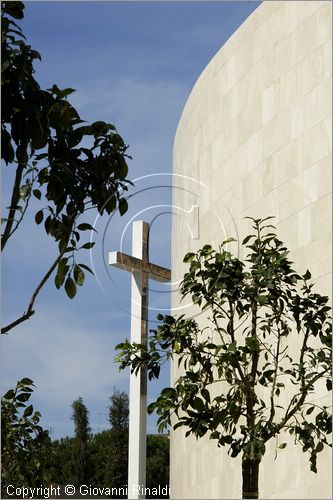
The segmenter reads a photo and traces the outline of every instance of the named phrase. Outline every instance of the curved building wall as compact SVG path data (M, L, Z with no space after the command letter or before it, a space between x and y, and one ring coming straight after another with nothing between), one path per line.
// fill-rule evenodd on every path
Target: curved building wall
M331 95L331 3L327 1L268 1L262 3L215 56L199 78L185 106L177 132L174 147L174 171L173 205L187 211L195 231L187 231L182 217L173 217L172 268L173 280L181 279L184 271L183 257L186 252L195 250L207 242L216 245L227 236L234 236L241 240L248 233L249 225L243 218L247 216L263 217L275 214L278 234L290 250L296 269L300 272L310 269L321 293L331 295ZM208 439L185 438L185 430L178 430L171 435L171 492L173 498L241 498L241 469L239 460L229 458L224 450ZM331 453L322 453L319 459L317 475L310 472L307 454L302 453L301 448L293 445L278 451L275 461L276 442L271 442L263 461L260 473L260 498L327 498L331 496ZM181 306L178 294L173 294L172 305L175 310ZM324 392L315 396L322 403Z

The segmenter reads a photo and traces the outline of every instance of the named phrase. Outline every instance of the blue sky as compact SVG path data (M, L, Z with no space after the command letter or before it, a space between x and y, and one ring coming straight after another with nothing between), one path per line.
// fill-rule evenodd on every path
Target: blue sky
M36 303L36 314L2 339L2 392L14 386L18 379L28 376L34 380L36 387L32 402L42 413L44 427L50 429L53 439L73 434L70 403L80 395L89 408L91 426L94 432L108 427L107 414L108 398L115 388L128 391L129 372L119 372L114 360L114 346L130 335L130 279L126 272L108 268L107 252L120 249L130 253L131 235L129 221L142 218L152 223L150 247L151 260L169 267L171 238L171 182L173 141L180 115L195 82L209 61L238 27L257 6L259 2L110 2L26 2L25 18L22 25L29 44L42 54L42 63L36 63L36 76L42 87L48 88L55 82L60 88L71 87L77 90L69 99L87 121L102 120L114 123L129 147L129 178L136 181L132 190L128 213L122 218L117 214L110 218L91 218L98 230L97 243L90 256L87 251L80 261L95 266L96 278L87 276L85 285L71 302L62 290L56 290L51 279ZM36 201L19 231L8 244L3 259L3 323L11 322L24 311L34 288L45 272L54 252L53 246L34 224L34 214L40 208ZM167 310L169 306L169 289L162 285L150 284L150 328L154 327L154 318L159 310ZM169 384L169 374L166 368L160 382L149 386L149 400L153 399L162 387ZM3 191L5 202L10 189L11 169L6 167L3 176ZM148 432L155 432L154 419L148 420Z

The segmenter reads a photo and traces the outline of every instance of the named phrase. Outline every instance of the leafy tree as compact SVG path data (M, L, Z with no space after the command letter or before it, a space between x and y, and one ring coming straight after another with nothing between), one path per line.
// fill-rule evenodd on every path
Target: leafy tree
M111 403L109 407L109 421L113 430L128 429L129 417L129 399L127 393L115 390L110 399Z
M163 435L147 435L147 451L146 482L147 487L151 489L160 487L163 488L169 486L169 450L170 446L169 440L169 436ZM160 498L169 498L168 493ZM150 499L150 496L146 497Z
M64 486L68 484L74 484L77 479L75 468L75 458L76 456L75 451L77 447L76 438L65 437L51 442L51 449L49 458L48 473L50 480L50 484Z
M244 263L227 250L227 244L230 240L224 241L217 251L207 244L196 253L188 253L183 260L190 266L182 281L180 291L182 297L191 296L193 303L209 314L210 324L202 328L194 318L166 316L159 315L160 325L154 330L147 346L126 342L117 346L120 351L118 357L121 369L130 366L136 373L141 366L146 366L150 378L158 378L161 363L167 358L173 358L183 371L172 388L165 388L155 402L149 406L148 412L157 411L160 431L171 424L171 414L174 414L174 429L184 425L187 429L186 436L193 434L198 438L207 434L221 446L227 446L231 457L242 456L243 498L258 498L259 467L268 441L286 431L302 446L303 452L309 452L311 471L316 472L316 457L328 443L327 437L331 430L331 419L327 407L316 405L312 396L319 383L326 382L327 389L331 392L331 321L327 297L314 292L309 270L302 276L293 270L287 249L277 237L271 224L266 223L268 219L252 219L254 233L244 238L243 245L247 255ZM283 449L288 445L285 441L278 447Z
M111 487L110 482L109 466L108 465L110 455L110 451L114 445L114 437L110 428L94 435L92 437L89 443L89 447L91 460L91 473L90 484L99 487Z
M72 403L73 414L72 417L75 427L75 446L73 452L73 463L76 479L75 484L77 485L88 484L87 480L89 479L89 459L88 442L91 430L89 426L89 413L81 397L80 397Z
M96 209L99 214L109 214L117 209L122 216L127 210L127 203L122 194L128 187L126 155L127 147L113 125L99 120L90 124L83 122L75 108L70 104L67 98L74 90L70 88L60 89L54 84L50 89L43 90L34 77L34 62L40 58L40 54L29 46L17 22L23 18L24 4L19 1L5 1L1 3L2 15L2 130L2 158L6 164L16 168L8 212L3 220L4 226L1 242L3 251L9 240L19 227L25 215L32 197L41 204L35 215L35 224L44 224L45 231L57 244L57 254L33 291L25 312L0 330L6 333L33 315L36 298L53 273L56 288L63 287L70 298L74 298L78 287L83 285L86 271L92 270L77 260L83 249L91 249L95 242L86 241L82 244L80 240L84 232L94 230L83 218L89 210Z
M126 393L115 390L110 399L110 421L112 428L90 436L90 428L83 432L84 440L88 435L87 444L87 452L88 460L87 475L84 483L101 488L126 488L127 484L128 454L128 397ZM65 438L51 442L47 451L48 459L45 463L45 472L49 484L61 485L61 490L67 484L80 484L78 478L78 462L79 452L77 433L75 438ZM152 488L167 486L169 482L169 436L153 435L147 435L147 487ZM86 416L82 419L84 428L87 424L87 408L81 413ZM80 398L74 402L76 409L82 408L82 401ZM110 498L118 498L114 493ZM162 498L168 498L167 494Z
M126 488L128 480L128 429L129 403L128 394L115 390L110 398L109 417L109 421L111 425L111 439L106 466L105 477L107 482L114 488Z
M24 378L17 383L16 388L8 391L3 397L1 401L2 408L1 413L1 432L2 458L1 462L2 478L1 486L2 498L6 498L7 493L6 489L8 485L19 486L23 485L33 487L48 482L48 476L47 472L48 464L48 457L50 449L50 440L47 432L39 424L41 415L38 411L34 411L33 406L28 403L33 391L33 382L28 378Z

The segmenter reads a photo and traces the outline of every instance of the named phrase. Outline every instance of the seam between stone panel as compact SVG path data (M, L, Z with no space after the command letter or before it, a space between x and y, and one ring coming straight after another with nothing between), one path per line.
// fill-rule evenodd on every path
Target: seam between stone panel
M332 196L332 191L329 192L321 196L312 202L310 202L307 204L303 206L301 210L306 209L304 208L308 208L316 203L326 197Z
M326 158L331 156L330 154L326 154L326 155L322 157L314 163L310 165L305 169L304 169L299 172L298 172L287 180L282 181L269 191L265 192L264 197L270 194L274 191L279 187L287 183L289 183L297 177L305 172L309 169L312 168L316 165L322 160ZM316 201L317 201L324 197L329 195L331 193L326 193L328 194L323 195L316 199ZM305 208L312 204L314 202L311 202L307 204L302 207ZM266 161L262 161L258 166L262 165ZM254 167L251 171L255 169L257 167ZM241 179L243 180L245 177Z
M235 147L231 152L223 161L224 162L228 161L235 151L240 148L255 135L269 126L270 123L289 108L288 105L285 105L278 114L274 115L272 119L265 123L262 127L258 128L255 132L250 135ZM306 132L320 123L328 117L327 115L324 119L321 119L304 130L294 139L286 143L279 148L266 158L268 158L277 153L287 145L295 141L300 137ZM297 100L293 101L293 104L297 104L305 97L312 92L321 85L332 78L329 76L316 85L306 93L299 96ZM241 116L242 110L232 121L229 125L227 124L223 127L215 137L212 143L206 147L203 151L206 152L212 145L218 137L226 129ZM207 116L207 118L215 112L211 111ZM264 160L258 165L262 164L266 160ZM213 170L220 167L216 166ZM248 108L252 107L249 104Z
M215 55L211 61L212 62L214 58L218 56L219 52L223 50L230 40L237 35L243 26L245 32L245 25L250 17L256 14L259 18L261 13L257 10L264 6L268 5L268 2L262 2L244 22L229 38L223 45ZM234 57L236 53L241 47L245 46L246 42L262 27L262 20L255 29L254 31L250 32L246 39L241 42L241 43L236 49L222 65L213 73L214 75L222 69L232 57ZM280 9L281 9L287 0L280 2L280 5L275 8L268 16L269 17L264 17L264 23L268 22L271 17ZM258 62L268 53L267 51L262 58ZM246 24L247 32L249 29ZM274 44L273 48L276 46Z
M203 79L205 81L205 73L208 67L212 64L214 59L225 46L231 38L238 32L239 28L238 28L225 43L215 55L211 61L208 64L199 77L192 89L183 109L183 112L186 112L187 103L192 108L190 114L192 115L194 107L200 96L197 96L193 103L189 102L196 87L200 87ZM306 21L312 17L316 17L320 11L326 8L324 4L322 7L302 20L302 24L298 25L296 28L285 35L276 42L270 50L272 51L276 49L277 45L288 36L296 31ZM239 51L261 26L260 24L254 32L250 34L244 41L230 56L224 63L224 64L211 73L215 76L220 72L231 58L235 56L238 51ZM290 72L298 65L310 56L313 52L317 50L330 41L328 40L317 46L310 52L292 66L285 73L281 73L286 75ZM268 50L251 68L242 75L241 79L234 83L234 85L226 92L229 93L252 69L256 67L269 52ZM265 20L266 23L278 10L282 8L285 2L278 6ZM179 121L179 126L182 120L182 115ZM255 15L256 11L251 14ZM209 117L210 113L205 117ZM308 92L302 95L307 95ZM190 122L190 115L188 120ZM247 20L243 21L246 23Z
M304 206L303 205L301 209L298 209L290 213L285 217L283 218L279 218L277 222L276 223L277 225L286 221L290 218L296 215L304 209L310 206L316 202L313 202L308 205ZM265 195L265 196L257 200L245 209L240 212L239 217L240 215L249 213L250 209L254 206L259 202L264 200L263 199L268 195ZM322 198L327 197L331 194L329 193L325 195L324 195L316 200L317 201L321 200ZM286 184L290 182L286 181L282 184ZM323 234L330 234L330 232L327 232ZM275 190L273 190L269 193L271 193ZM310 240L313 241L317 241L315 240Z
M333 77L330 75L322 80L308 91L304 93L296 95L296 99L292 101L292 104L298 104L301 100L307 96L312 92L318 87ZM289 73L294 72L296 67L298 66L312 55L315 51L319 49L328 43L328 40L312 50L308 55L297 62L283 74L287 76ZM285 110L289 108L287 103L282 109L267 122L261 127L257 129L255 133L250 135L242 142L237 146L239 147L241 146L254 135L265 128L277 116L282 114ZM195 129L194 135L198 131L200 127L204 127L205 122L209 119L210 116L215 114L216 112L215 108L205 115L200 125L198 125ZM234 122L240 117L244 110L241 110L230 123L226 123L224 127L219 131L215 137L215 139L226 129ZM223 98L227 96L243 79L250 71L250 70L243 75L241 79L234 84L223 97ZM273 84L281 79L280 77L275 79L270 86L265 88L265 90L269 89ZM189 117L188 118L188 122L192 121L191 120L191 116L193 115L194 109L192 109ZM237 148L236 147L224 161L228 160ZM251 108L251 104L254 100L253 98L250 103L245 109ZM257 66L252 66L251 70L255 68ZM203 150L206 151L209 146L208 146Z
M329 42L329 39L313 48L314 49L297 62L286 71L282 75L288 76L288 74L295 71L295 68L301 64L313 54L313 53L321 48ZM266 52L261 59L257 61L255 65L252 65L250 69L245 72L240 79L235 82L233 86L223 95L223 97L227 96L247 75L259 65L262 60L269 52ZM212 74L216 76L224 67L229 60L233 57L235 57L236 52L240 50L246 42L246 41L254 35L250 35L246 40L229 58L221 67ZM301 95L297 94L296 100L293 103L297 103L311 92L320 85L316 84L312 89ZM195 100L191 105L192 108L187 119L188 123L191 122L191 116L193 116L195 105L200 97L198 95ZM201 124L196 127L194 133L199 129L206 120L208 120L211 115L213 115L215 110L212 110L205 115ZM323 9L327 7L325 5L305 19L306 20L316 16ZM272 50L275 50L278 43L287 37L283 36L273 47ZM238 119L242 112L241 110L230 123ZM187 104L191 97L193 91L196 85L195 85L192 90L190 95L185 105L184 112ZM278 79L274 80L270 86L265 88L267 89L271 87L277 80L280 80L280 76ZM320 83L324 82L332 76L329 76L320 82ZM233 154L235 150L233 150L231 154L226 158L226 160ZM278 9L282 7L282 4L279 8L273 11L272 16ZM204 76L205 70L203 70L202 76L203 76L202 80L204 80ZM280 111L282 112L288 107L287 105ZM222 132L228 125L226 124L221 131ZM245 140L244 142L240 143L239 146L240 146L246 142ZM297 28L287 34L293 33ZM197 80L197 83L201 82L199 76L199 80ZM179 126L182 120L180 117ZM206 67L207 69L211 62ZM218 53L214 56L215 58ZM222 47L220 50L224 49ZM177 130L175 135L177 135ZM174 143L177 141L175 139ZM258 129L258 131L262 129ZM270 120L267 124L271 121Z
M194 105L198 99L198 96L195 100L193 104L189 102L191 100L192 94L197 87L201 86L201 82L205 79L205 75L206 69L208 72L208 67L212 64L214 60L218 55L225 47L232 38L237 34L240 29L244 26L251 15L255 15L258 11L254 10L250 15L244 22L226 41L213 57L207 65L199 76L197 80L192 89L183 109L184 113L186 106L194 106ZM221 71L230 59L235 56L236 52L247 42L249 38L253 37L254 33L262 26L261 22L256 29L242 42L230 56L217 70L212 72L214 76L220 71ZM268 17L265 18L265 22L267 22L275 12L281 8L285 2L285 1L275 9L271 13ZM263 2L256 8L259 9L263 4ZM182 115L179 121L179 125L182 120ZM260 13L256 15L260 16ZM273 48L276 46L274 44ZM265 55L268 53L267 51ZM262 60L260 59L258 62Z

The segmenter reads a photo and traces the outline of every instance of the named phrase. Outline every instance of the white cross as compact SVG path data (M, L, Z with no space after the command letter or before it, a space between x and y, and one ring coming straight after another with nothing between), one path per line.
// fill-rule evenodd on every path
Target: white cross
M148 278L163 282L171 281L171 271L164 267L153 264L149 262L148 248L149 224L142 221L134 221L132 228L132 256L119 252L109 252L109 264L132 273L131 286L131 343L147 344L148 303ZM130 388L129 439L128 484L128 499L144 498L144 490L146 483L146 419L147 397L147 373L145 368L141 368L138 375L130 374Z

